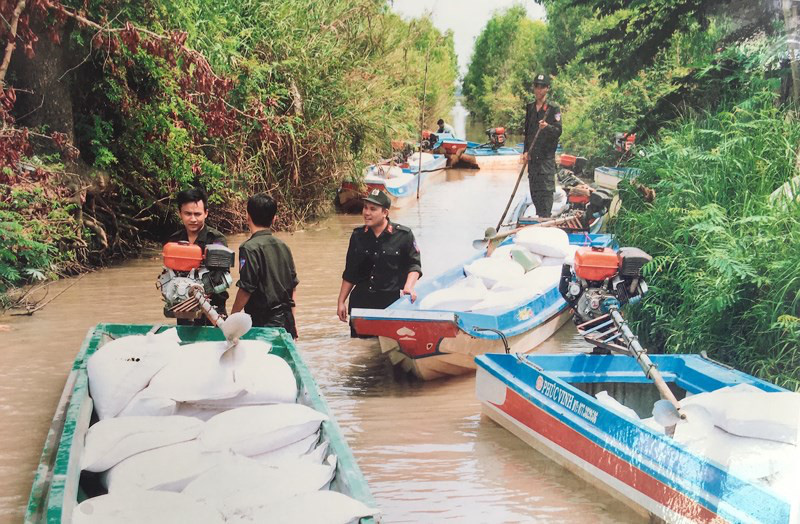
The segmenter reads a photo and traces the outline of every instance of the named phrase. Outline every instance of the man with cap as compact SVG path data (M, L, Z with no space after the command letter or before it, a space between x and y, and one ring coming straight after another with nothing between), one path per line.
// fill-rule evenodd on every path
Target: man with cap
M547 97L550 85L550 79L547 74L541 73L535 76L533 81L534 101L527 104L524 128L525 140L525 147L522 161L528 162L528 174L531 197L538 216L543 218L550 217L553 203L553 194L555 190L555 176L556 170L555 153L562 130L561 113L557 106L548 102ZM529 150L535 138L533 149Z
M407 227L391 222L388 216L391 203L389 197L379 189L372 189L364 200L363 217L365 224L354 229L350 239L337 306L337 313L340 320L345 323L352 308L384 309L403 295L408 295L413 303L416 299L415 284L422 274L420 252L415 242L413 232ZM358 337L351 323L351 337ZM345 304L349 295L349 305Z

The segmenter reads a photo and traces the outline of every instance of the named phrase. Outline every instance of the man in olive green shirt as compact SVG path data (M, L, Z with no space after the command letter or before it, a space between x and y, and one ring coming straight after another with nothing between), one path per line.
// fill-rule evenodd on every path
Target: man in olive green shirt
M184 227L172 234L165 242L173 242L185 241L199 246L203 253L208 244L219 244L227 247L227 242L225 237L222 233L206 224L206 220L208 216L207 195L201 188L193 188L179 192L176 197L179 215ZM226 315L226 302L229 296L227 291L210 295L210 301L220 315ZM210 320L204 315L195 320L187 319L178 319L178 325L211 326Z
M243 310L251 315L254 327L282 327L296 339L297 333L294 315L296 287L299 283L291 252L284 242L272 235L270 228L277 210L277 204L267 193L259 193L249 198L247 204L247 219L251 237L240 246L239 255L240 279L237 283L238 290L232 309L232 314Z

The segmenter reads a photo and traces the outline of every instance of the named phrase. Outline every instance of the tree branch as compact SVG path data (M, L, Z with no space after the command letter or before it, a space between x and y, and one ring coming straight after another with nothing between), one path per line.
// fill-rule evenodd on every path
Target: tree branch
M17 34L18 23L20 16L26 5L26 0L18 0L17 4L13 12L10 25L10 32L3 59L2 64L0 64L0 88L5 84L5 76L10 63L11 56L16 46L15 41Z

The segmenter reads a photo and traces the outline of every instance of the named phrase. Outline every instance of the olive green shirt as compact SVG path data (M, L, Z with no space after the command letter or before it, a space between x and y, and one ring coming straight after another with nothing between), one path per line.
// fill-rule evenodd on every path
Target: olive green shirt
M239 247L239 262L240 278L236 285L252 295L243 309L250 314L289 308L294 307L293 292L299 282L291 252L283 241L275 237L270 230L261 230L252 234L250 238Z

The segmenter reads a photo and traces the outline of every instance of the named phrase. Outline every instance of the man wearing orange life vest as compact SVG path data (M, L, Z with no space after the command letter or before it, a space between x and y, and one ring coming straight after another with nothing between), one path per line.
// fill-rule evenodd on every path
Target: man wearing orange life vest
M553 204L553 193L555 189L555 176L556 170L555 153L562 130L561 113L559 107L546 101L550 86L550 79L548 75L541 73L534 77L533 85L535 100L527 104L524 128L525 140L525 146L523 160L528 163L528 174L531 197L538 216L543 218L550 217ZM527 153L538 131L538 136L530 154Z

